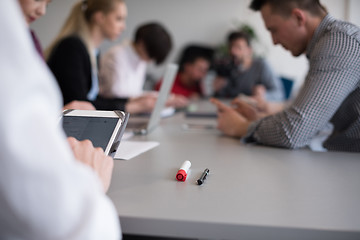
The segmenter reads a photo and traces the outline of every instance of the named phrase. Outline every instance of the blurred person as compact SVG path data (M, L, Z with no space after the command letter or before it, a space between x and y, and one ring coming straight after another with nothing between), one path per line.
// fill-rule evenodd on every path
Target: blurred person
M194 99L202 97L204 94L201 86L201 82L205 77L208 72L210 65L210 59L202 54L194 53L188 53L181 61L179 71L175 79L171 92L176 95L185 97L189 99ZM155 89L159 89L161 86L161 80L155 87Z
M0 201L1 205L0 224L0 239L121 239L121 234L118 216L116 209L105 194L109 187L113 168L113 160L104 154L102 149L94 148L90 141L78 141L73 138L66 139L59 122L59 111L62 106L60 93L55 80L35 49L17 1L0 1L0 14L5 21L1 21L0 28L3 35L0 40L1 56L0 70L3 79L0 83L0 110L4 113L0 119L0 152L1 158L0 165Z
M293 103L287 106L278 104L263 102L261 111L244 103L235 102L236 109L225 105L215 99L211 100L218 108L218 128L227 135L235 137L244 137L245 141L280 147L295 149L313 145L317 140L321 150L360 152L360 28L350 23L338 20L331 16L323 5L317 0L253 0L250 5L253 10L260 11L266 27L271 34L274 44L280 44L296 57L305 53L309 61L309 70L302 88Z
M172 47L172 42L170 34L161 24L153 22L143 24L136 29L134 39L130 42L126 41L111 48L101 57L101 65L99 77L100 85L100 95L107 97L128 98L140 96L143 92L143 88L146 76L146 69L149 62L154 62L158 65L162 64L168 55Z
M19 0L20 5L25 18L26 23L30 28L30 24L34 22L38 19L46 14L47 5L52 1L50 0ZM84 101L72 101L64 106L63 109L75 109L90 110L94 110L95 108L90 102ZM44 59L44 56L41 44L36 35L34 31L30 29L31 36L35 47L40 56Z
M254 56L253 50L251 44L251 39L247 33L240 31L230 32L227 40L229 52L230 55L222 59L217 63L215 68L218 75L214 82L214 92L216 97L225 98L234 98L241 94L246 96L250 96L259 99L264 99L272 101L282 101L284 98L283 88L279 78L275 75L267 62L262 58Z
M99 47L105 39L112 40L117 39L125 27L125 20L127 16L127 8L125 2L121 0L88 0L78 2L73 6L72 10L60 32L54 41L46 51L45 53L49 67L55 75L63 95L65 105L75 100L80 101L89 101L93 103L98 110L122 110L133 113L151 110L156 102L156 97L151 95L129 100L119 98L105 99L98 95L99 91L98 70Z

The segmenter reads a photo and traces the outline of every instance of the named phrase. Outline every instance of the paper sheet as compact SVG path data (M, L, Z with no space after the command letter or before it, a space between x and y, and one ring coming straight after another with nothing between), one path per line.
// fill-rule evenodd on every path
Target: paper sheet
M159 145L159 142L151 141L121 141L121 142L115 154L114 159L129 160Z

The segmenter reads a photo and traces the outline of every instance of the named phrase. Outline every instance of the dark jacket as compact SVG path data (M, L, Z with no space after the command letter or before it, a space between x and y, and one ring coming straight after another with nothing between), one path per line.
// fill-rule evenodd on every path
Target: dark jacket
M48 65L55 77L58 83L62 93L64 102L64 105L74 100L89 101L87 95L91 88L92 82L92 68L89 54L85 45L79 37L75 36L70 36L63 39L55 46L48 59ZM91 103L99 110L123 110L127 99L106 99L100 97Z

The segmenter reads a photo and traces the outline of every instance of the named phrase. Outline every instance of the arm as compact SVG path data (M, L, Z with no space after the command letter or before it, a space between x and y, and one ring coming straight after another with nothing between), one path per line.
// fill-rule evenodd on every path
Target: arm
M215 70L217 75L215 79L213 84L214 96L217 97L222 98L226 98L233 97L234 93L230 92L232 87L231 80L232 70L234 67L231 60L226 58L215 64ZM236 93L235 96L237 95Z
M89 110L96 110L92 103L85 101L78 101L74 100L67 104L63 107L63 110L70 109Z
M284 111L275 115L260 120L249 132L249 138L263 144L289 148L299 148L308 145L312 138L327 124L343 102L356 87L358 83L358 79L354 75L358 70L360 56L359 51L359 46L355 52L354 46L358 46L358 44L346 44L331 39L331 41L319 43L316 51L310 59L310 68L304 86L300 92L298 97L290 107Z
M226 135L234 137L240 137L246 135L248 127L250 126L251 122L250 120L246 119L243 115L239 114L236 110L231 107L225 105L218 100L214 98L213 97L210 101L217 107L218 111L218 115L217 128L226 134Z
M0 70L3 74L3 79L0 83L0 109L4 114L0 119L0 151L1 155L0 168L0 199L2 210L0 217L0 239L120 239L120 233L118 217L115 209L106 195L99 179L91 168L75 160L59 124L59 111L61 107L61 98L54 79L32 47L22 16L14 1L0 1L0 11L2 16L10 21L0 23L0 31L4 34L1 41L7 44L0 44L1 60Z

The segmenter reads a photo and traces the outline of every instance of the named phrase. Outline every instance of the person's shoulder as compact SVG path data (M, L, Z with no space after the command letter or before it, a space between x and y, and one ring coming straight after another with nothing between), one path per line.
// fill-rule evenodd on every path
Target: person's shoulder
M73 35L69 36L68 36L60 40L58 44L57 43L57 48L60 49L68 49L85 50L86 52L86 47L83 41L80 37Z
M70 60L75 61L77 60L89 58L89 54L85 45L81 39L79 37L75 36L69 36L60 40L52 50L50 55L47 61L49 65L55 64L55 62L63 62L60 64L64 64L63 60L69 62Z
M354 47L360 43L360 28L357 26L348 22L336 19L330 15L327 15L322 22L318 28L317 33L313 37L312 43L314 42L311 46L309 54L310 58L323 58L328 55L329 56L339 56L340 58L349 55L354 55Z
M337 19L330 15L327 15L323 20L319 27L322 32L322 34L321 35L320 33L321 39L329 39L333 40L334 39L338 40L349 39L353 39L356 41L360 42L360 27L353 24L349 22Z
M327 16L329 20L328 19L328 24L327 29L331 31L335 31L350 32L348 31L353 32L353 31L358 32L360 31L360 27L354 24L353 23L338 19L335 18L330 15L328 16Z

